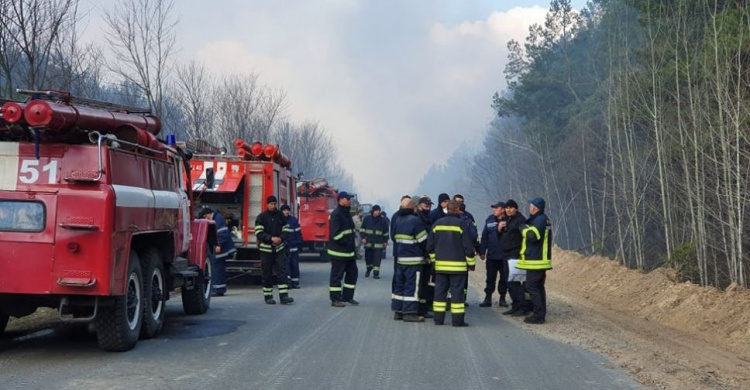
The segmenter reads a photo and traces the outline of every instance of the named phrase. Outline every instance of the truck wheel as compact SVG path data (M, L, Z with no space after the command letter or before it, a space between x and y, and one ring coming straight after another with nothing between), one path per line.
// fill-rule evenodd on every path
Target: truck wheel
M166 289L164 267L160 253L155 249L150 249L146 254L142 264L144 270L143 305L143 323L140 334L143 339L150 339L157 335L163 327L165 314Z
M143 280L139 258L135 252L131 250L129 261L125 296L115 296L111 306L104 306L99 308L99 312L96 319L98 345L105 351L123 352L132 349L136 344L142 327L143 311Z
M188 315L196 315L203 314L208 310L210 303L212 284L211 276L212 268L212 255L211 250L207 248L206 252L205 269L201 271L199 276L195 278L193 288L188 290L183 286L181 295L182 299L184 312Z
M0 336L3 333L8 323L9 319L9 315L4 313L0 313Z

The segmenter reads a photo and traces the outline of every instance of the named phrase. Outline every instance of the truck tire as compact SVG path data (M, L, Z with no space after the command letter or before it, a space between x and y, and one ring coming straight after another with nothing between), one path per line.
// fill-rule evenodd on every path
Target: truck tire
M212 289L212 279L211 281L212 264L211 260L213 256L211 250L207 248L206 253L206 265L204 270L199 271L200 275L195 278L195 282L192 289L186 289L184 286L181 293L184 312L188 315L198 315L203 314L209 309Z
M139 258L135 252L131 250L126 281L126 295L115 297L111 306L104 306L99 308L99 312L96 318L98 344L104 351L123 352L132 349L137 344L143 321L143 280Z
M161 330L164 324L166 296L167 293L166 289L164 265L160 254L157 250L152 248L146 254L141 264L144 271L143 302L143 323L140 334L142 339L149 339L155 337Z
M9 319L9 315L4 313L1 313L0 311L0 335L2 335L8 323Z

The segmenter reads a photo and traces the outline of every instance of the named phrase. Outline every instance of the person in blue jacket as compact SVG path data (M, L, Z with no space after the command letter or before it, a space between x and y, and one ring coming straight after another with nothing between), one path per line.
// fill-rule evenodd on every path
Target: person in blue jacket
M199 217L209 220L213 220L216 224L218 244L214 249L214 255L211 260L212 264L212 283L213 295L217 296L221 296L225 295L227 289L226 266L226 260L235 258L236 250L226 220L222 214L208 207L203 207L199 213Z
M291 215L291 210L289 205L285 204L280 207L280 209L286 218L288 227L290 231L287 240L287 246L288 254L286 264L286 268L290 283L291 288L296 289L300 288L299 254L299 249L303 242L302 238L301 229L298 219L295 216Z
M500 296L499 306L504 307L509 306L505 298L508 291L507 281L509 274L508 261L503 259L503 252L501 246L501 238L498 229L498 225L505 214L505 203L502 201L492 205L493 213L487 217L482 232L479 250L479 258L486 261L486 275L485 296L484 301L478 306L483 307L488 307L492 306L492 296L496 288L495 284L497 279L498 273L500 277L497 283L497 290Z

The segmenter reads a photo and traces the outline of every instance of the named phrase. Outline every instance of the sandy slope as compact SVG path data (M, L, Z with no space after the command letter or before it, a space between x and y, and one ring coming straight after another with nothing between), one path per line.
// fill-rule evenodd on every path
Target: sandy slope
M539 334L606 353L618 364L630 371L639 381L654 388L673 389L731 389L750 388L750 292L734 287L724 292L687 283L675 283L673 274L667 270L660 270L647 274L627 269L612 261L601 257L584 257L576 253L556 250L554 254L554 269L548 273L548 316L546 325L530 326L517 319L510 320ZM481 291L484 284L484 267L482 263L472 277L472 283Z

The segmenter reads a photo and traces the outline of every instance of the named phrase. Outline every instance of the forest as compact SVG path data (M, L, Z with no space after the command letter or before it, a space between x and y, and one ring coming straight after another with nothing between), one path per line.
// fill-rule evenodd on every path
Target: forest
M547 212L554 221L555 243L562 248L609 256L632 268L648 271L658 267L676 268L681 278L705 286L726 287L731 284L748 287L750 263L748 228L750 157L750 14L746 0L592 0L583 10L575 10L568 0L553 0L544 23L531 26L524 42L510 41L508 63L503 72L509 87L493 96L491 104L497 115L484 139L481 150L468 162L476 199L541 196L547 199Z

